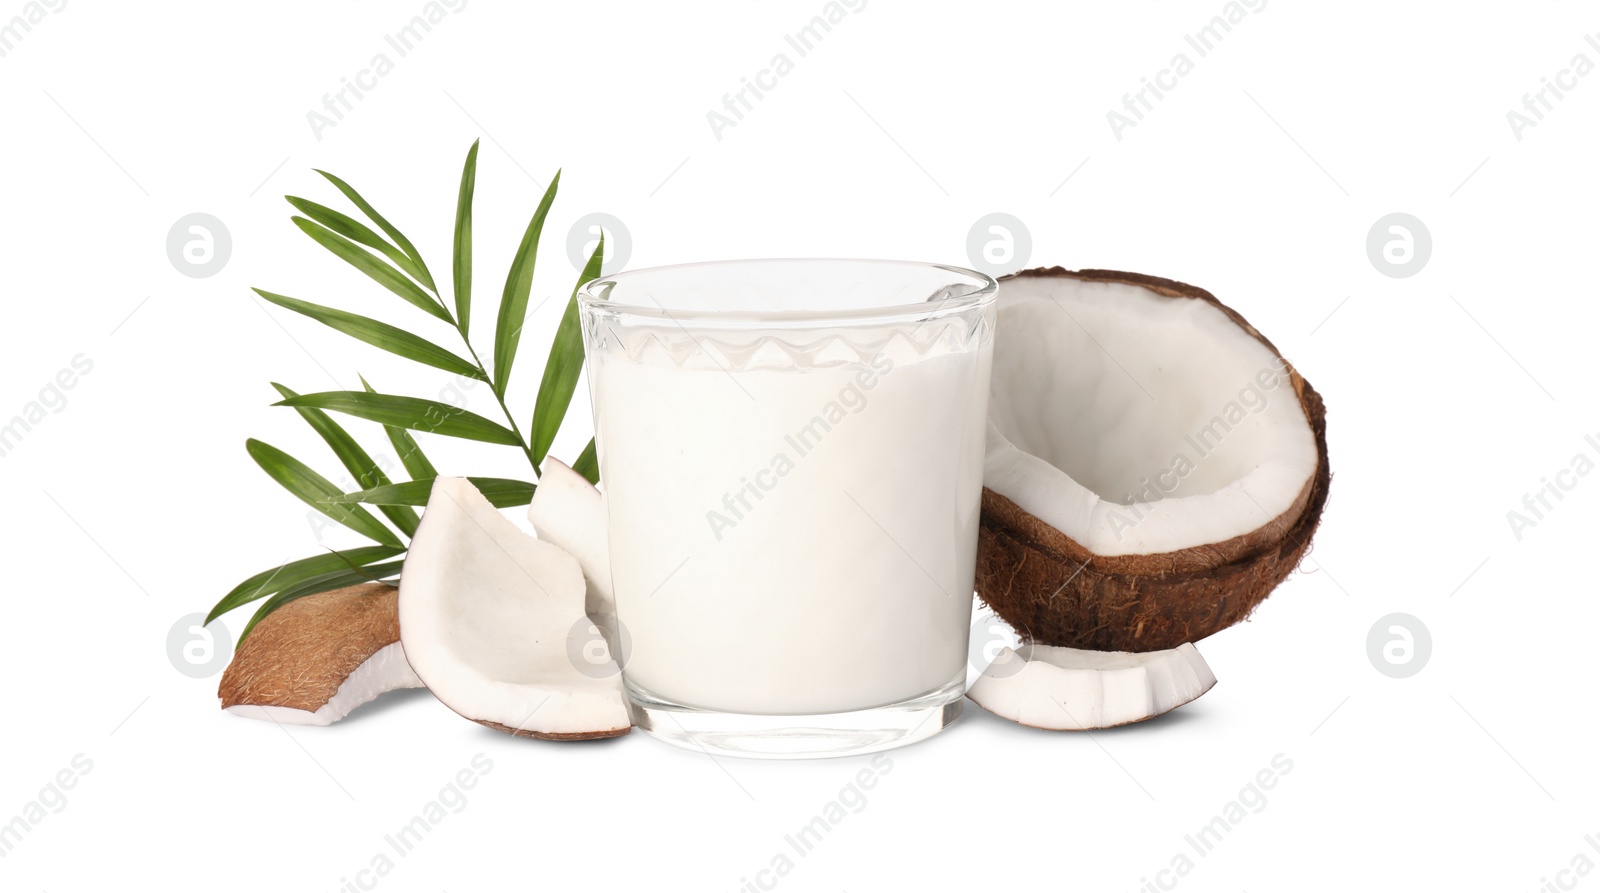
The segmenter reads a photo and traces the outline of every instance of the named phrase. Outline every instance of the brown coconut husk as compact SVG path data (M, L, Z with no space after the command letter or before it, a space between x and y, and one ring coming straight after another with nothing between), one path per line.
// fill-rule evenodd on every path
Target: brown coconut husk
M1320 521L1331 479L1326 440L1325 408L1320 396L1296 369L1287 367L1292 386L1314 434L1318 455L1317 470L1288 511L1259 528L1220 543L1153 555L1098 556L987 487L983 491L976 585L980 597L1026 641L1085 649L1139 652L1167 649L1202 639L1245 619L1302 560ZM1185 283L1134 273L1103 270L1072 271L1056 267L1023 271L1007 277L1056 277L1134 285L1173 299L1207 300L1281 359L1282 353L1244 318L1207 291Z
M576 733L547 733L516 729L495 722L476 720L481 725L516 736L543 740L566 741L594 740L618 737L626 735L632 730L632 725L616 729Z
M360 665L383 648L399 640L397 589L386 584L366 583L311 595L289 602L262 619L240 645L219 684L218 694L223 708L239 705L265 705L291 708L314 712L331 700L344 680Z

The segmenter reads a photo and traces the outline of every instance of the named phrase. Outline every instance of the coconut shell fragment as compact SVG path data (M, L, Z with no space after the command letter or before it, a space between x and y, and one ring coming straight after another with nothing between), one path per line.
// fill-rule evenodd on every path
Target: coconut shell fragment
M994 714L1032 728L1057 731L1079 731L1119 727L1161 716L1202 696L1216 684L1216 678L1194 645L1185 643L1179 649L1136 653L1100 652L1035 644L1024 645L1020 651L1005 647L966 692L969 698Z
M1285 579L1306 554L1326 503L1331 476L1327 453L1325 408L1321 397L1296 369L1282 362L1315 444L1315 468L1295 492L1282 494L1287 508L1257 525L1224 538L1165 552L1116 554L1091 549L1017 504L1024 495L996 492L988 473L983 494L976 586L980 597L1028 642L1100 651L1142 652L1172 649L1201 639L1241 621ZM1201 301L1213 306L1281 361L1282 354L1244 318L1204 290L1175 281L1131 273L1099 270L1068 271L1058 267L1025 271L1001 281L1002 309L1008 282L1048 277L1065 283L1105 283L1136 287L1106 294L1142 292L1174 301ZM1003 317L996 336L996 354L1007 349ZM1040 406L1038 412L1071 412L1066 406ZM1085 429L1080 436L1093 439L1097 432Z
M396 588L374 582L329 591L290 601L261 620L242 642L221 679L218 694L222 708L237 715L308 725L328 725L387 691L422 686L407 663L400 647Z

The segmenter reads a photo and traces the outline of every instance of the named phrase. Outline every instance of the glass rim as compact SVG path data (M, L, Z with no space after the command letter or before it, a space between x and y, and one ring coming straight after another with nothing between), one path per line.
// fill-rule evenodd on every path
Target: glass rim
M888 322L949 315L993 303L998 293L998 281L983 272L956 265L906 260L838 257L766 257L689 262L628 270L590 280L577 289L576 297L581 310L589 312L607 312L629 317L666 321L680 325L760 324L790 326L818 326ZM697 268L708 269L788 263L849 264L945 271L969 285L941 299L826 310L753 310L669 309L658 302L651 304L612 300L608 294L618 281L637 279L667 271L684 272Z

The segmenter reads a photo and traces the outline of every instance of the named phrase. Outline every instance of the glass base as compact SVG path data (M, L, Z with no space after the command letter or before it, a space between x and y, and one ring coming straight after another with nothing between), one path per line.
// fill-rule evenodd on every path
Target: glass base
M631 684L627 685L635 725L641 730L677 746L721 756L779 759L827 758L858 755L899 747L926 739L957 721L964 703L965 675L940 689L903 702L861 710L827 714L783 715L725 713L677 704Z

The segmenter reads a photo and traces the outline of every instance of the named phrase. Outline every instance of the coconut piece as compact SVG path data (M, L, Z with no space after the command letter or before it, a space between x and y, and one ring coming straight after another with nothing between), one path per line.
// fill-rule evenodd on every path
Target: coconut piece
M411 666L436 697L463 717L512 734L545 739L589 739L626 735L631 726L619 668L599 641L589 641L590 623L584 612L585 582L578 560L559 547L530 537L492 506L465 477L438 477L412 543L400 582L399 623L401 640Z
M586 583L585 611L603 631L613 654L622 653L618 648L616 616L609 556L606 509L600 491L584 477L559 460L547 457L528 511L528 517L539 538L566 550L579 561Z
M290 601L261 620L242 642L221 679L217 695L223 709L236 715L301 725L328 725L348 715L352 710L391 690L421 687L421 681L406 662L399 640L396 588L374 582L333 590Z
M1068 271L1058 268L1025 271L1002 280L998 306L976 586L981 598L1029 642L1098 650L1149 651L1177 648L1241 621L1300 563L1319 521L1330 482L1322 399L1256 328L1204 290L1171 280L1114 271Z
M1216 684L1215 677L1193 644L1185 643L1175 649L1141 653L1092 651L1034 644L1024 646L1020 652L1006 647L972 684L967 696L992 713L1030 727L1053 730L1091 730L1126 725L1161 715L1198 698Z

